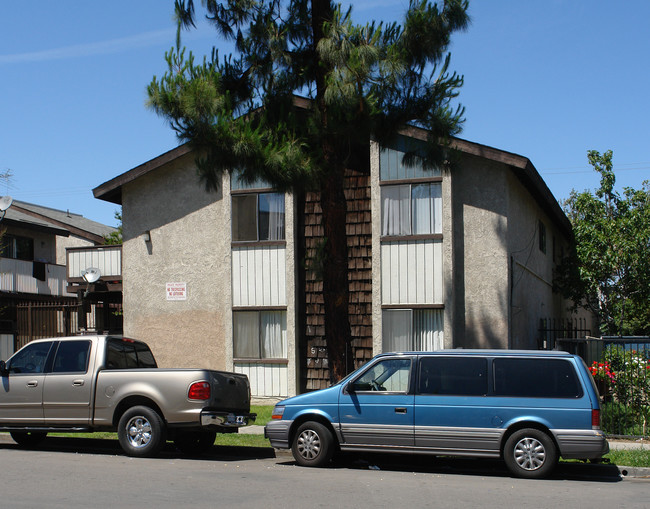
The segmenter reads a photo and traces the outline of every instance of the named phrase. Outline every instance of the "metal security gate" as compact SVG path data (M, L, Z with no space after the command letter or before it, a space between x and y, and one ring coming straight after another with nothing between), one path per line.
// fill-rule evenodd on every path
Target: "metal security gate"
M76 319L79 306L75 303L49 302L21 302L16 305L16 350L33 340L50 337L59 337L77 334Z
M87 332L100 332L122 333L122 307L121 302L100 302L81 304L75 301L67 302L60 302L44 301L42 302L21 302L16 305L16 317L15 346L16 350L33 340L42 338L71 336Z

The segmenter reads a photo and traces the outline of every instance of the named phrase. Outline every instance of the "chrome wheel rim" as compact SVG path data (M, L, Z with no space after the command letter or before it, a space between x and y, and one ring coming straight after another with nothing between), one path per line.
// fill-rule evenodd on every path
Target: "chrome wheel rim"
M128 422L126 426L127 438L130 445L135 448L142 448L148 445L152 438L152 427L150 422L143 416L133 416Z
M527 437L520 440L516 445L514 449L514 457L517 464L523 469L529 471L537 470L543 466L546 458L546 452L544 446L538 439Z
M319 435L314 431L310 429L306 429L300 434L297 441L297 449L300 456L306 459L311 460L315 459L320 454L321 448L321 441Z

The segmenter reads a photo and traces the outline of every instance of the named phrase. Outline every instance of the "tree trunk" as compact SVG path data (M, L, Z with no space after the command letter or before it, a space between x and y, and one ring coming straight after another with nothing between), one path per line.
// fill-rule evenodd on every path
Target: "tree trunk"
M351 332L349 316L348 256L346 230L346 202L344 194L344 169L340 167L330 172L321 189L321 202L323 226L325 239L323 269L324 324L327 347L330 382L337 382L349 372L351 348Z
M329 69L321 62L315 69L316 97L316 105L319 111L322 135L321 145L323 160L324 176L321 181L320 196L325 243L324 247L323 274L324 321L330 381L335 383L348 373L351 337L349 310L348 257L346 230L346 214L347 206L344 193L344 178L345 166L333 140L329 135L328 112L324 98L327 87L326 77ZM324 36L322 23L331 21L333 14L333 8L331 0L311 0L312 12L313 50L316 55L319 42Z

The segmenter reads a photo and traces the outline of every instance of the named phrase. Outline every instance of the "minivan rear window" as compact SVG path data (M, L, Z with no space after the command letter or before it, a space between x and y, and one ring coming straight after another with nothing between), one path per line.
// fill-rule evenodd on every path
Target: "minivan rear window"
M478 357L423 357L420 361L419 384L418 382L419 394L438 395L474 396L483 396L487 394L488 390L487 359Z
M552 398L579 398L583 394L572 363L562 359L548 359L498 358L494 361L494 392L496 396L525 397Z

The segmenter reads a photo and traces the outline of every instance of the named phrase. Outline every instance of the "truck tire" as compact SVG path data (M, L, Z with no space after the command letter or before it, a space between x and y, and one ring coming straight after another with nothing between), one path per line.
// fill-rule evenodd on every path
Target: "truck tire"
M202 454L211 448L215 441L217 433L209 430L201 430L199 431L178 431L174 439L174 443L177 449L184 454L192 456L197 456Z
M9 433L13 440L19 445L23 447L32 447L37 445L43 441L47 437L47 432L22 432L14 431Z
M121 447L127 455L135 457L153 457L157 455L165 444L166 440L166 429L162 417L154 410L146 406L135 406L127 410L122 416L119 421L118 428L118 438Z
M546 477L555 468L558 458L557 448L551 437L546 433L537 429L531 428L517 431L506 440L503 454L506 465L513 475L517 477L533 479Z
M331 459L335 451L334 437L328 428L319 422L309 421L300 426L295 434L292 445L292 453L294 458L299 465L313 467L318 467L326 465Z

